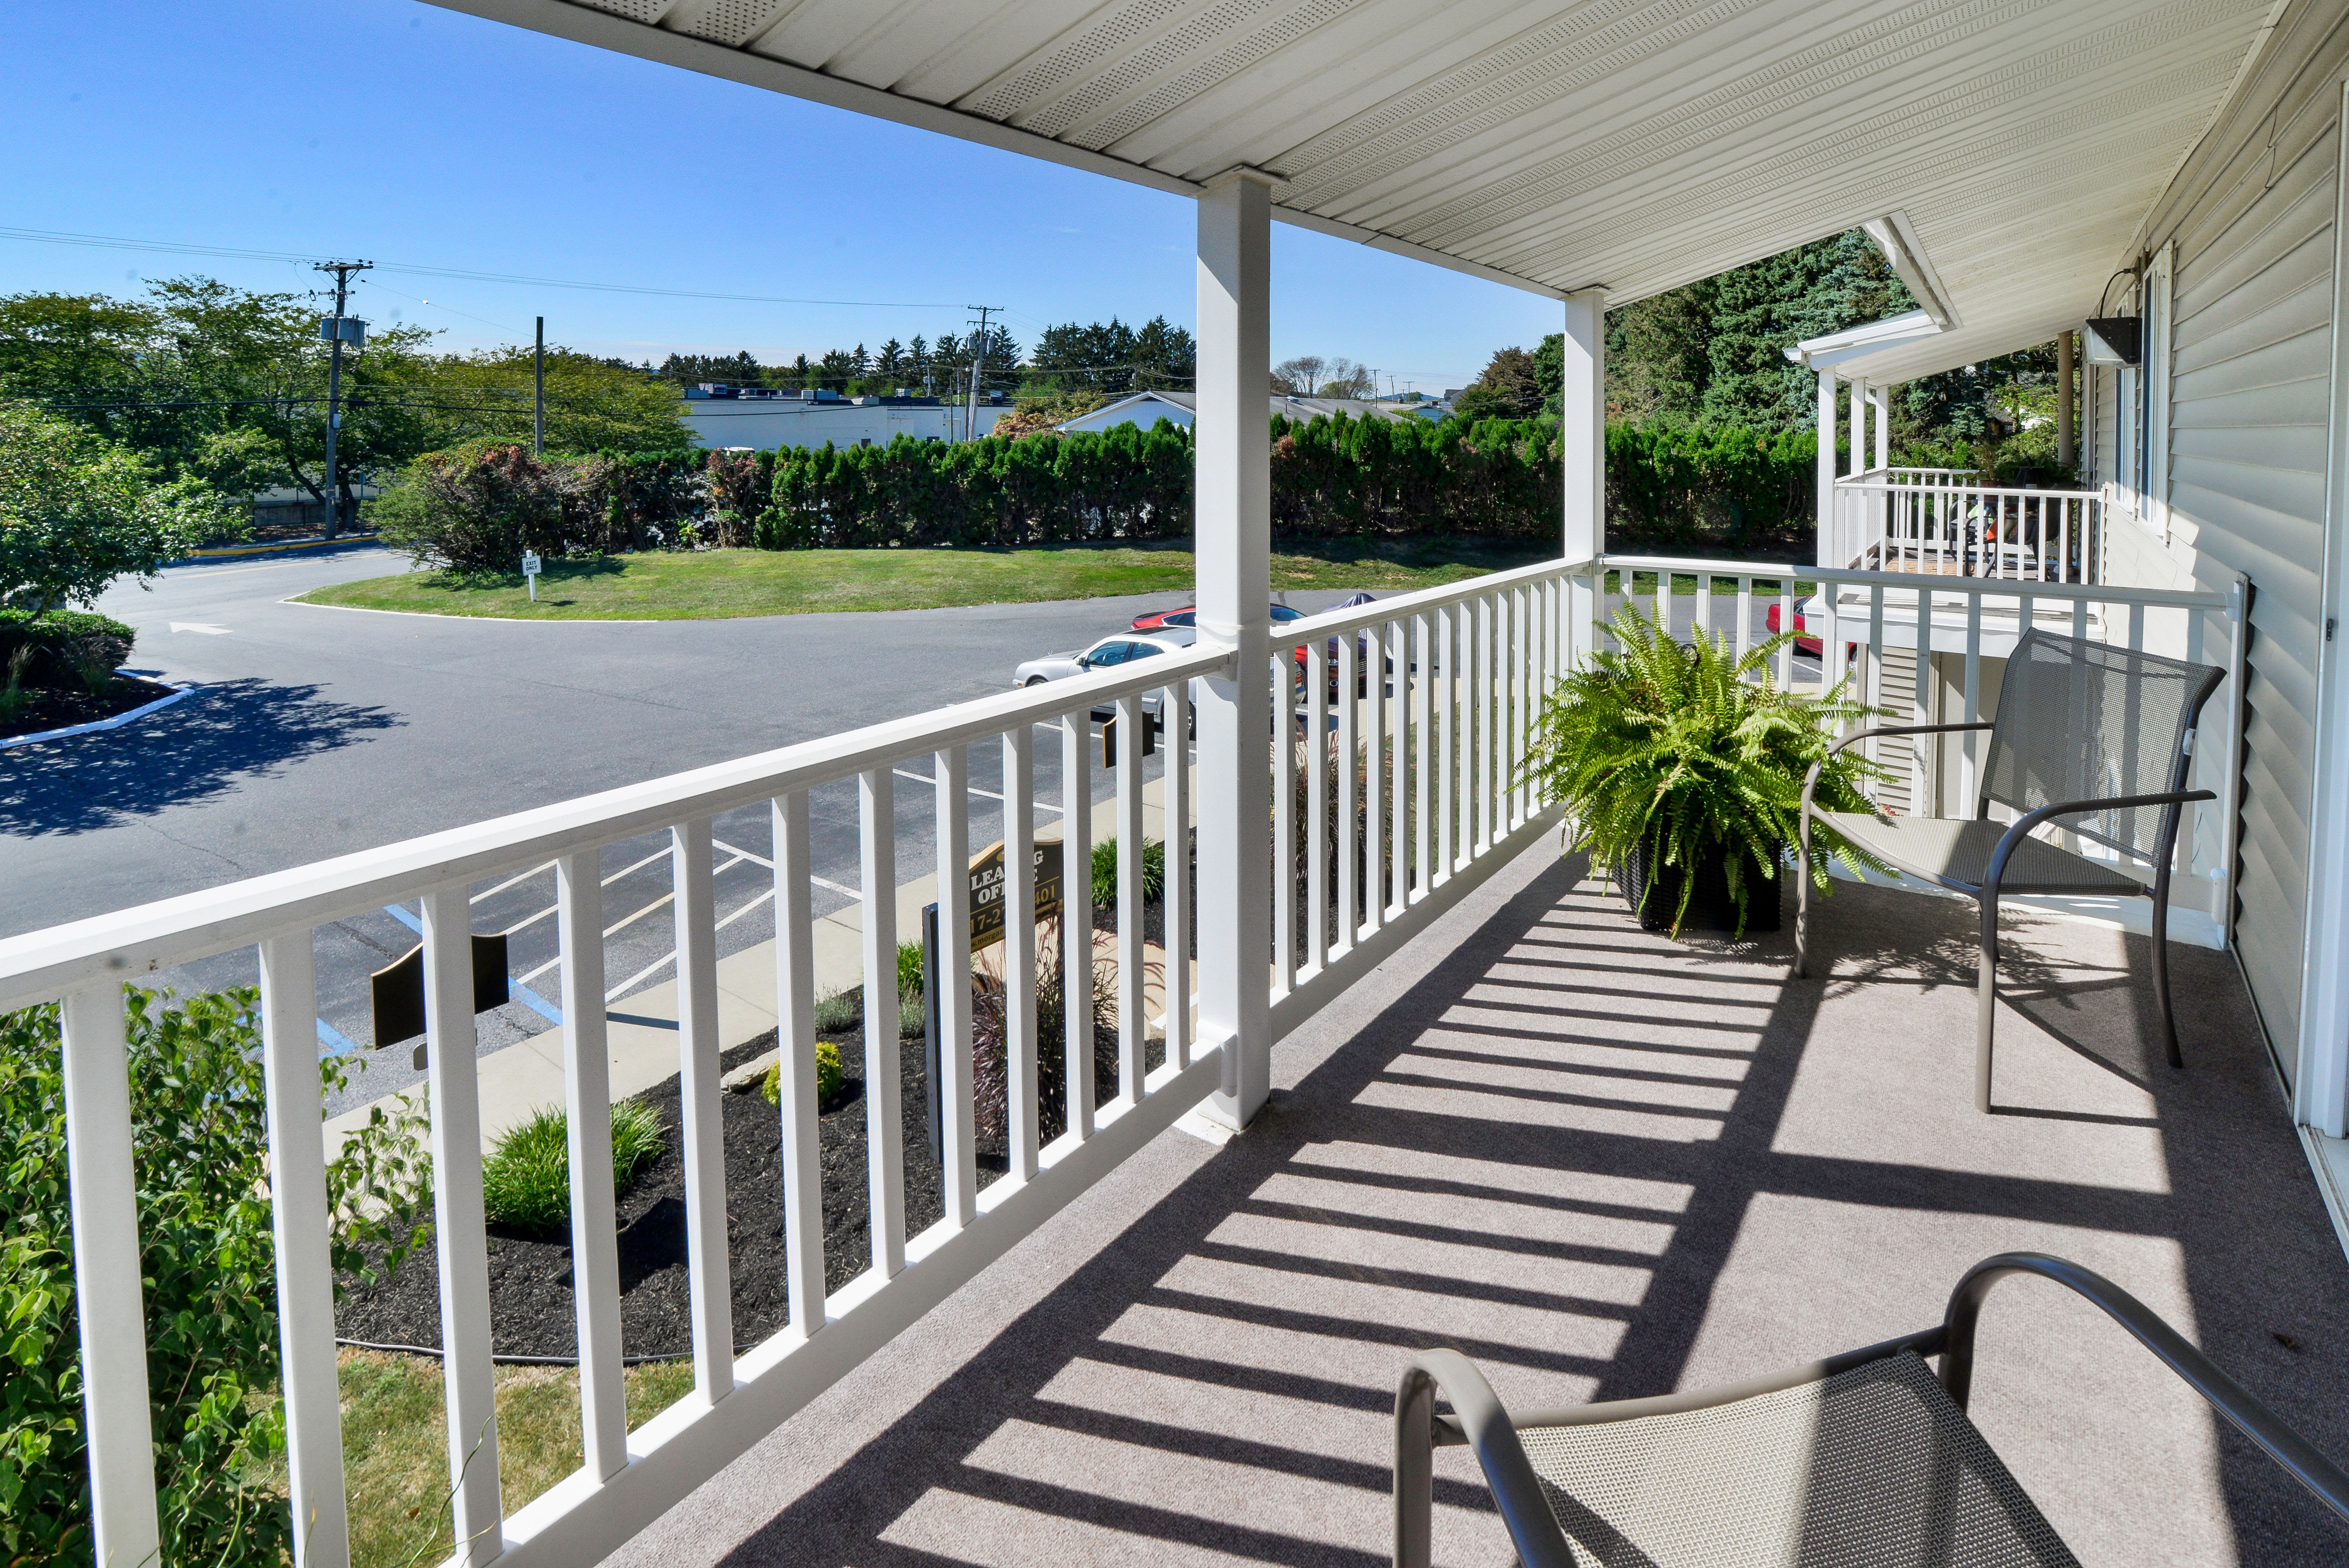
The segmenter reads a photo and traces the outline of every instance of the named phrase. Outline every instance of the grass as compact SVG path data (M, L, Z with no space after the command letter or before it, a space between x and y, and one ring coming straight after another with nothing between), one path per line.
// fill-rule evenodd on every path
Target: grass
M425 1357L344 1349L339 1363L345 1460L355 1568L396 1568L441 1562L452 1549L443 1381L440 1362ZM575 1367L500 1367L494 1370L502 1507L509 1515L584 1463ZM694 1375L690 1360L646 1364L625 1371L627 1424L632 1429L691 1390Z
M297 598L299 603L424 614L554 620L730 618L823 612L902 610L1191 591L1194 576L1193 553L1179 541L1164 544L1043 546L1035 548L771 552L731 550L548 562L533 603L520 575L412 572L323 587ZM1349 540L1297 542L1270 560L1274 589L1417 588L1442 584L1542 559L1543 551L1462 539Z
M482 1181L486 1213L491 1222L537 1230L555 1230L568 1223L567 1120L563 1109L548 1107L504 1134L483 1163ZM623 1099L610 1107L615 1192L626 1193L641 1166L657 1157L664 1148L658 1115L636 1099Z

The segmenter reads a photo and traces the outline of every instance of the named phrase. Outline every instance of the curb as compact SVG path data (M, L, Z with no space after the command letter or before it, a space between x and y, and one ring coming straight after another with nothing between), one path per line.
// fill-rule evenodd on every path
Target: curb
M341 547L356 544L380 544L379 536L370 534L343 536L334 539L318 538L257 544L201 548L191 552L188 555L169 564L187 564L203 561Z
M200 686L189 685L176 689L170 695L128 711L102 719L49 730L12 737L0 738L0 749L40 743L116 728L166 707L200 690Z

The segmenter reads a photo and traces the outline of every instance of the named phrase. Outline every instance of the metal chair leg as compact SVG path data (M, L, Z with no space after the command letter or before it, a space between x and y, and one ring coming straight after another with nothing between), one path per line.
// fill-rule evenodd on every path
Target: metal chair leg
M1982 901L1981 950L1978 964L1978 1011L1975 1099L1978 1111L1986 1114L1991 1110L1996 985L1995 971L1997 950L1997 903L1994 892L1986 894Z
M2167 953L2167 891L2164 887L2153 904L2150 926L2153 981L2168 1063L2173 1069L2182 1069L2183 1062L2175 1023Z
M1432 1558L1432 1501L1435 1385L1426 1372L1413 1367L1401 1379L1395 1408L1396 1440L1393 1482L1394 1535L1392 1562L1395 1568L1429 1568Z
M1798 874L1796 885L1797 903L1795 928L1795 951L1793 974L1795 978L1806 978L1806 965L1811 872L1808 816L1806 812L1798 821Z

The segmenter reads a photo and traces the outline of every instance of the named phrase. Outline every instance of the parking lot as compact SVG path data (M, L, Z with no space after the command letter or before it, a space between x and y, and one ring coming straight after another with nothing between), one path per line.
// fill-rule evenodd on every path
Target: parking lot
M15 934L705 765L1003 690L1019 660L1123 629L1137 613L1183 602L1172 595L915 612L650 623L521 623L385 614L285 603L314 585L400 569L399 559L365 549L336 557L246 560L171 569L150 591L118 587L100 606L140 630L131 668L202 689L176 707L119 730L0 754L0 934ZM474 890L476 932L506 932L516 999L481 1019L484 1053L546 1028L557 983L551 867ZM668 978L673 945L666 835L610 846L604 858L611 1006ZM415 945L415 909L362 912L320 930L317 947L322 1048L370 1045L368 977ZM721 955L771 938L768 820L755 808L722 817L714 827ZM847 784L814 792L811 811L820 915L852 900L858 882L855 790ZM910 768L895 781L899 876L911 880L933 869L935 803L927 779ZM982 745L969 758L973 843L1000 835L999 749ZM240 953L162 977L184 989L251 982L254 961ZM1059 747L1040 731L1035 770L1040 799L1059 799ZM399 1087L410 1071L402 1053L382 1053L364 1085L369 1097ZM1299 609L1319 609L1342 593L1294 593ZM1096 800L1114 789L1112 777L1096 776Z

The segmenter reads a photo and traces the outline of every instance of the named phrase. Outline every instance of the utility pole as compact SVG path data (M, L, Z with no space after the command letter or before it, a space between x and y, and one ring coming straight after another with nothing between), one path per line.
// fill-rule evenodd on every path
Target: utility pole
M1004 307L966 306L978 313L975 340L975 351L965 431L965 439L976 439L976 419L988 337L988 318L990 314L1000 314Z
M360 261L316 263L316 270L335 273L335 315L319 322L320 335L330 342L329 421L326 439L324 489L328 508L326 538L337 538L341 518L337 463L337 449L340 418L339 383L345 344L363 345L365 322L346 315L350 274L372 268L369 263Z
M543 456L544 431L544 346L543 315L535 317L533 439L534 455Z

